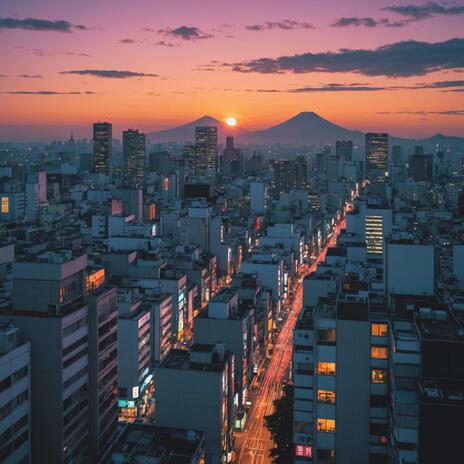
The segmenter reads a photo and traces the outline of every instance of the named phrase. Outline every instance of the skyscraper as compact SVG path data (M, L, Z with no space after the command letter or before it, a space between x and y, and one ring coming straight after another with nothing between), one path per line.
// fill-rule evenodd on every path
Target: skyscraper
M383 178L387 172L388 168L388 134L384 133L366 133L366 175L370 178Z
M307 188L307 164L306 160L302 155L295 160L277 160L274 164L274 173L275 193L277 198L281 192L288 192L291 190L303 190Z
M348 141L342 140L344 141L336 141L336 153L337 157L346 161L350 161L352 159L353 153L353 143L352 141Z
M222 165L222 169L225 174L239 174L241 170L241 151L234 146L234 141L233 137L229 136L226 139L226 147L223 152Z
M145 135L137 129L129 129L123 132L123 154L124 170L123 174L124 184L128 186L141 185L143 182L145 174L145 146L146 144Z
M217 127L213 126L201 126L195 128L195 171L196 175L203 175L215 173L217 172L218 164L218 151L217 140L218 138Z
M93 171L97 173L110 174L110 166L112 154L112 124L105 122L93 124Z

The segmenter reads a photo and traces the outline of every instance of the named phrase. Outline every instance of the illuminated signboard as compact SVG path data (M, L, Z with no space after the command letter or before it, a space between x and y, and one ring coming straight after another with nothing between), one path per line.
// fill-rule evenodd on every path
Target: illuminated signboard
M1 213L6 214L10 213L9 212L9 197L7 196L1 198Z
M306 445L301 445L297 444L296 446L295 444L295 455L298 457L305 457L312 458L312 446Z
M140 387L136 386L132 388L132 397L134 398L138 398L139 396L139 388Z
M118 406L122 408L135 408L135 402L133 401L123 400L119 400L118 402Z

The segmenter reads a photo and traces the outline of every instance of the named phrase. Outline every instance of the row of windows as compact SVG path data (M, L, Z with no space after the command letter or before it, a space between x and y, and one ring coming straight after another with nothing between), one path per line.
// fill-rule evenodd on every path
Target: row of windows
M0 408L0 421L2 420L10 414L15 408L28 399L28 391L24 391Z
M19 432L22 428L28 424L28 416L27 414L15 422L12 426L8 428L1 434L0 433L0 446L2 445L1 444L5 444ZM0 457L1 455L1 450L0 452Z
M19 437L2 448L0 448L0 462L4 462L11 454L22 446L28 439L29 433L27 429L26 431L22 433Z
M0 382L0 393L2 392L27 375L28 373L28 368L29 367L25 366L24 367L15 372L11 375L5 378L1 381Z
M63 338L64 338L69 335L81 328L87 326L87 316L84 316L84 317L63 328L62 332L63 334Z

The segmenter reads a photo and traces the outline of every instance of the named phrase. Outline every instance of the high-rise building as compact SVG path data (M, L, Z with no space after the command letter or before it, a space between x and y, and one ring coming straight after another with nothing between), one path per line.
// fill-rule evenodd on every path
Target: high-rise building
M199 176L216 173L218 168L218 134L217 127L213 126L201 126L195 128L195 174Z
M397 164L401 163L402 157L402 147L398 145L396 145L392 147L392 162L393 164Z
M408 174L410 178L417 182L433 182L433 155L417 154L409 156L408 164L409 166L408 170Z
M336 156L341 159L346 161L350 161L352 159L353 155L353 143L352 141L348 141L342 140L344 141L336 141Z
M7 322L0 324L0 461L5 464L12 463L31 463L30 444L30 412L31 388L30 342L20 342L20 336L18 328Z
M143 184L145 173L145 151L146 143L145 134L136 129L129 129L123 132L123 157L124 163L123 174L124 184L128 186L139 186Z
M14 324L26 340L30 341L32 357L31 366L31 426L32 454L35 462L89 462L89 342L88 305L84 302L85 288L85 272L87 261L86 255L74 256L67 252L48 252L13 263L13 273L12 310L4 309L0 316L0 320Z
M112 155L112 124L107 122L93 123L93 171L96 173L110 174L110 167Z
M241 151L234 146L234 141L233 137L229 136L226 139L226 148L224 149L222 161L223 170L225 174L239 174L241 170Z
M303 190L307 188L307 163L305 158L301 156L294 160L277 160L274 164L274 179L275 195L277 196L282 192L288 192L291 190Z
M388 134L384 133L366 133L366 176L372 179L384 178L388 170Z
M89 431L90 462L100 462L112 440L118 423L117 355L118 320L117 299L117 287L109 286L105 283L105 268L97 268L88 270L86 278L86 302L89 308L88 328L89 332L89 418L90 422Z

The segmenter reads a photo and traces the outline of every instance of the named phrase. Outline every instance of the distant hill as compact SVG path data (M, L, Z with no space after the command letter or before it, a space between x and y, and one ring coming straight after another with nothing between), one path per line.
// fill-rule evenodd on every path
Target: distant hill
M239 139L244 134L249 132L245 129L241 128L237 126L233 127L226 124L226 123L206 115L196 120L188 123L171 129L156 132L148 133L147 136L152 143L175 142L181 143L194 141L195 135L195 127L200 126L214 126L218 127L218 132L219 142L223 142L226 136L233 136Z
M204 116L192 122L171 129L146 134L152 143L173 142L182 142L194 141L195 127L205 125L217 126L219 134L219 143L225 143L225 137L231 135L240 143L246 143L267 145L279 143L287 145L311 145L315 147L334 144L338 140L351 140L358 145L364 145L365 136L363 132L346 129L333 123L313 112L302 112L279 124L264 130L251 132L239 127L231 127L223 122L209 116ZM422 139L412 139L390 136L390 146L399 145L410 148L421 144L427 150L434 150L437 145L449 146L457 150L464 150L464 138L436 134L428 138Z
M267 129L250 133L245 136L244 139L253 143L274 144L272 143L294 144L323 145L332 144L337 140L352 140L356 143L362 143L364 136L363 132L349 130L334 124L313 112L301 112L290 119Z

